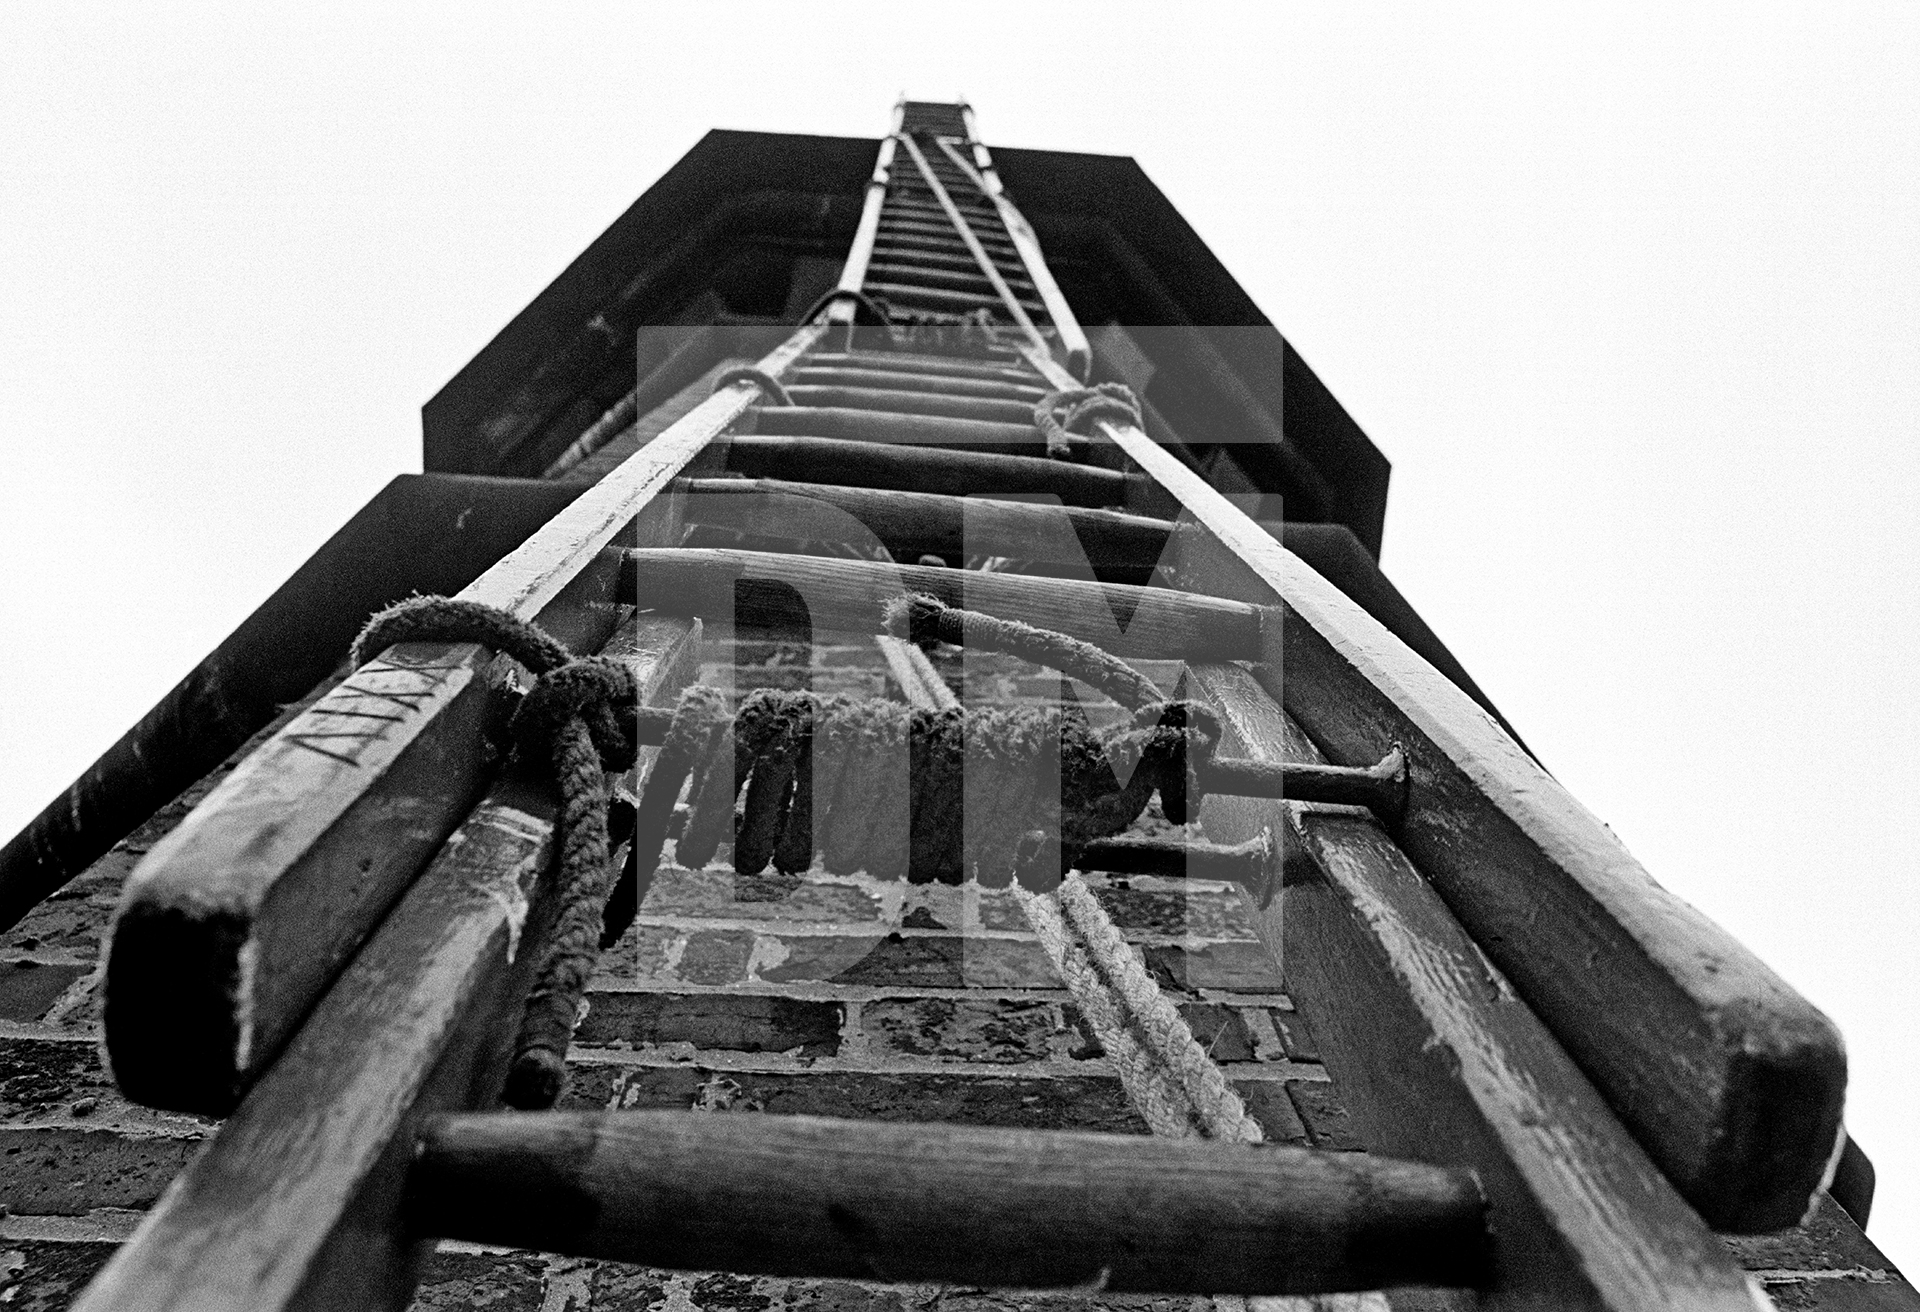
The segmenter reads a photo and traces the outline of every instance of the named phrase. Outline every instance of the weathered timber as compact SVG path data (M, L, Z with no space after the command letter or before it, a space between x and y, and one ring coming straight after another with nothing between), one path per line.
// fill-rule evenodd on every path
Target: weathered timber
M88 1312L405 1308L425 1245L402 1224L403 1190L419 1117L428 1112L495 1106L525 994L542 954L552 913L550 859L557 800L550 780L514 771L496 783L391 911L204 1151L173 1184L77 1305ZM699 625L673 619L641 618L614 638L606 652L627 661L649 701L668 700L694 669Z
M1018 399L999 399L941 394L925 390L902 390L872 387L798 385L786 389L797 406L836 408L1012 424L1031 429L1034 403ZM784 431L770 428L763 431Z
M1470 1169L1488 1190L1494 1269L1488 1293L1500 1307L1641 1309L1720 1308L1750 1312L1754 1304L1744 1274L1615 1118L1594 1088L1476 946L1376 820L1357 812L1288 806L1286 889L1278 903L1246 902L1257 931L1286 969L1326 1062L1362 1128L1369 1150ZM1310 742L1247 669L1207 664L1192 669L1195 691L1222 715L1225 748L1270 761L1318 758Z
M867 530L898 559L916 560L920 555L994 555L1042 560L1077 566L1149 571L1157 564L1172 525L1149 517L1093 509L889 489L856 488L768 479L691 479L685 483L687 522L767 535L826 541L849 540L848 515ZM1064 538L1058 530L1063 521L1072 535Z
M1100 467L1080 465L1033 456L999 454L961 449L898 447L872 442L827 438L748 435L728 441L727 468L751 476L959 495L1008 493L1051 494L1070 506L1101 507L1128 504L1135 476Z
M893 392L908 392L1034 403L1048 390L1039 380L1019 381L925 373L889 367L882 356L870 355L856 357L861 364L825 365L811 363L823 357L815 356L797 366L793 375L799 385L841 388L878 389Z
M726 550L688 549L638 549L621 553L622 599L642 607L705 615L737 616L750 624L790 609L786 590L798 593L817 627L878 632L885 603L907 592L928 592L946 603L1050 628L1099 644L1124 657L1247 660L1260 644L1258 611L1239 603L1158 588L1027 577L1001 573Z
M805 370L827 369L884 370L891 372L910 372L923 378L943 380L950 379L969 379L1034 386L1037 378L1034 372L1018 362L913 353L901 351L867 352L843 352L820 350L808 355L798 367Z
M1346 767L1298 762L1282 763L1218 756L1195 769L1203 786L1210 791L1245 797L1284 799L1369 808L1389 822L1399 819L1404 810L1408 781L1405 755L1395 747L1373 766Z
M281 706L300 699L335 669L346 647L369 613L417 592L453 592L465 586L579 494L579 489L481 477L435 474L399 476L389 483L234 631L0 852L0 929L10 926L272 721Z
M904 107L896 106L892 127L886 139L882 141L864 192L861 216L847 257L842 266L836 286L842 292L858 292L866 277L866 272L872 257L879 224L884 207L897 143L895 137ZM848 299L830 301L827 311L829 321L838 324L851 324L853 320L853 305Z
M1234 845L1198 841L1181 842L1131 835L1121 835L1088 844L1074 856L1074 869L1133 875L1145 874L1167 878L1213 880L1239 884L1250 889L1258 900L1265 898L1277 873L1277 852L1271 841L1264 836Z
M752 418L753 432L766 435L803 436L1015 455L1044 456L1046 443L1034 425L1031 406L1020 420L992 422L982 418L947 417L924 413L898 413L880 409L831 406L782 406L760 406ZM1089 443L1081 437L1072 443L1083 450Z
M1484 1268L1483 1203L1469 1174L1381 1158L1283 1147L1100 1134L843 1121L817 1117L627 1111L447 1116L427 1123L411 1179L412 1218L422 1233L684 1269L1017 1288L1099 1287L1108 1292L1275 1294L1474 1284Z
M1806 1212L1838 1141L1846 1071L1842 1041L1829 1021L1723 929L1651 879L1624 847L1461 691L1137 429L1101 421L1098 427L1185 507L1194 522L1179 533L1175 577L1199 591L1284 606L1285 623L1267 627L1262 675L1321 748L1338 761L1372 760L1393 743L1404 744L1412 765L1408 807L1396 839L1474 938L1590 1077L1684 1196L1719 1230L1756 1231L1791 1226ZM1064 384L1066 374L1036 352L1029 358Z
M389 649L330 692L251 755L135 869L122 895L106 972L106 1046L122 1089L135 1100L174 1110L224 1114L280 1046L371 928L459 821L483 787L490 651L468 644L406 644ZM460 594L540 623L576 650L597 650L611 630L618 560L602 550L617 539L672 542L682 531L664 491L759 394L743 382L718 393L580 497ZM808 327L762 363L776 374L819 335Z
M898 560L916 559L921 555L999 555L1050 566L1063 565L1100 576L1150 573L1164 559L1173 564L1169 544L1173 522L1142 515L1017 501L779 480L688 479L687 522L767 537L836 542L859 536L834 512L843 511L864 525ZM1498 718L1497 709L1382 573L1345 525L1265 522L1260 525ZM815 511L789 497L824 503L831 511ZM1071 529L1071 537L1061 534L1062 521Z

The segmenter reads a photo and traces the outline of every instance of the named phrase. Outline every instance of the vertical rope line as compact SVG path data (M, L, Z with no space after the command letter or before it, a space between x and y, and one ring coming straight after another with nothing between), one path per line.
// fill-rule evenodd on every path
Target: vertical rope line
M1198 1133L1191 1107L1171 1072L1133 1037L1124 1014L1079 945L1075 944L1052 896L1031 893L1015 884L1012 888L1033 932L1114 1066L1131 1101L1155 1135L1178 1138L1196 1137Z
M1210 1137L1246 1142L1261 1142L1262 1134L1221 1071L1193 1037L1192 1032L1143 967L1081 879L1069 873L1056 892L1066 920L1085 943L1089 955L1158 1056L1175 1075Z

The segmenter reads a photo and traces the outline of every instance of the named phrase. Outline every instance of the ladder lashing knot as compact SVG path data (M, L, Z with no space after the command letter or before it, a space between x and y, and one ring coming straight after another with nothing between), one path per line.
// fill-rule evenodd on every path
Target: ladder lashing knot
M552 1106L564 1083L564 1059L578 1015L579 1002L596 960L604 907L614 886L608 822L608 776L632 767L637 751L638 694L632 673L621 663L601 657L577 658L550 634L502 609L459 599L416 596L375 615L355 641L351 657L357 665L398 642L474 642L513 657L537 677L513 714L510 728L522 759L550 765L560 796L558 893L560 910L548 950L526 1002L504 1097L512 1105L526 1109Z
M783 407L790 407L795 403L778 378L755 366L739 366L724 370L715 380L710 392L717 393L737 382L748 382L757 387L771 404Z
M1121 382L1102 382L1091 387L1057 390L1044 396L1035 405L1034 420L1037 429L1045 440L1049 457L1066 460L1071 454L1070 435L1086 435L1092 422L1100 418L1113 419L1136 426L1141 424L1141 407L1131 388Z

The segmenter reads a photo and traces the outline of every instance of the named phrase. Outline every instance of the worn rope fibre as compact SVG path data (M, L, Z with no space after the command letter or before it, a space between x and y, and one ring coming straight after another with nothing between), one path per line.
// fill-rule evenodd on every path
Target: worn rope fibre
M564 1057L577 1017L578 1004L593 965L603 905L613 884L608 827L607 776L630 770L636 758L637 689L630 671L621 663L601 657L574 658L564 646L537 627L487 605L442 597L417 597L375 615L356 639L350 656L356 666L394 644L406 642L474 642L510 656L538 677L515 711L509 726L519 752L528 759L550 762L561 798L559 858L560 911L550 947L524 1009L505 1094L508 1103L525 1108L552 1106L564 1080Z
M616 661L574 657L536 627L487 606L442 598L413 598L373 618L354 646L356 664L397 641L473 641L507 653L538 676L510 724L521 753L551 762L562 797L558 925L522 1019L505 1096L515 1107L550 1107L563 1087L565 1055L597 954L629 925L641 894L639 871L657 866L683 785L692 784L675 858L688 868L706 865L731 827L736 871L806 870L817 852L829 870L958 883L970 872L986 886L1024 885L1017 894L1040 940L1109 1051L1142 1113L1159 1132L1245 1138L1253 1122L1081 882L1060 876L1076 848L1131 825L1156 789L1170 821L1183 822L1190 806L1186 759L1211 757L1219 727L1205 709L1162 700L1151 683L1108 653L1065 635L945 606L932 597L914 595L889 606L887 624L900 637L987 646L1064 670L1135 711L1132 724L1096 737L1079 713L928 710L762 690L729 718L717 690L689 687L672 714L639 706L631 674ZM611 870L606 773L632 767L641 722L666 720L664 740L632 816L631 852L617 887ZM971 742L991 764L986 795L962 806L965 748ZM1059 797L1057 816L1036 799ZM897 767L903 748L910 764L904 781Z
M1236 1094L1134 956L1082 880L1060 874L1074 849L1130 826L1157 788L1170 820L1183 822L1191 805L1185 762L1211 756L1219 728L1201 708L1163 701L1152 683L1110 654L1066 635L946 606L929 596L896 599L885 618L895 636L995 649L1067 672L1136 712L1132 726L1097 739L1080 716L1051 712L938 711L764 690L751 695L731 723L706 724L706 771L696 772L676 860L694 869L710 861L732 820L735 871L754 875L771 863L788 874L809 868L817 852L827 870L887 877L958 882L969 874L987 888L1020 882L1015 894L1039 941L1112 1059L1136 1107L1157 1133L1258 1141L1259 1131ZM700 753L663 751L642 798L629 872L657 864L675 799ZM609 906L606 942L624 932L640 889L630 872L618 908ZM963 800L967 743L992 764L985 790ZM691 745L700 715L685 701L672 730ZM736 815L733 797L744 779L745 801ZM903 745L911 763L903 778L899 766Z
M1115 419L1138 426L1141 421L1140 405L1132 390L1123 382L1103 382L1091 387L1057 390L1044 396L1035 404L1034 423L1045 440L1049 457L1067 459L1071 453L1070 435L1085 435L1092 421L1099 418Z

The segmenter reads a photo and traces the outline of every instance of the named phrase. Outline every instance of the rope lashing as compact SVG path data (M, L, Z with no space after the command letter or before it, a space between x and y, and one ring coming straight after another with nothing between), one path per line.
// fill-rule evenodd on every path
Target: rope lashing
M563 645L533 625L488 605L441 597L417 597L375 614L353 643L352 660L357 666L397 642L473 642L509 655L538 677L513 714L509 728L524 759L550 762L561 798L558 891L560 910L550 946L525 1006L505 1093L506 1101L521 1109L552 1106L564 1081L564 1059L578 1015L579 1001L597 957L603 909L614 884L610 858L607 776L631 769L636 757L637 690L631 672L619 662L599 657L574 657Z
M1052 889L1078 849L1128 828L1158 790L1170 820L1183 823L1189 803L1188 758L1208 759L1218 739L1217 724L1184 703L1151 702L1116 729L1097 735L1076 709L1038 708L930 710L893 702L764 689L749 694L733 717L718 716L712 690L694 688L685 693L638 805L631 864L635 878L606 917L605 941L616 939L627 923L615 909L638 904L640 872L654 870L672 818L672 801L685 786L689 802L675 854L678 865L696 870L711 860L731 830L735 872L755 876L771 865L785 875L806 870L817 857L828 872L957 885L970 876L988 888L1005 887L1013 878L1017 849L1030 830L1049 833L1052 868L1030 861L1022 876L1031 888Z
M566 1052L598 953L628 928L670 836L680 793L688 799L674 854L682 867L704 867L731 831L737 873L802 872L818 857L829 871L958 884L970 874L985 886L1051 892L1080 848L1128 828L1158 791L1168 820L1183 824L1193 804L1187 766L1205 767L1219 741L1219 724L1204 707L1163 699L1153 685L1107 652L1064 635L947 606L920 594L890 604L886 622L900 636L998 649L1052 666L1091 684L1134 712L1129 722L1097 735L1077 709L933 709L761 689L728 717L718 690L691 686L671 712L640 706L631 674L616 661L573 656L538 628L488 606L441 598L414 598L376 616L355 642L355 662L404 641L477 642L512 656L538 677L512 717L511 730L523 759L550 761L561 793L560 918L525 1010L505 1095L518 1108L550 1107L564 1085ZM1176 1013L1165 1007L1144 1025L1145 1054L1127 1058L1127 1037L1113 1038L1117 1061L1168 1067L1157 1079L1174 1103L1216 1110L1187 1118L1206 1132L1207 1116L1230 1127L1232 1107L1162 1051L1199 1053ZM1112 954L1118 934L1101 932L1069 889L1061 904L1073 908L1061 970L1113 981L1124 999L1153 987ZM662 743L636 805L615 818L631 835L628 862L617 882L610 867L607 773L631 769L641 740ZM981 766L972 795L965 786L969 755Z
M1132 1102L1154 1133L1171 1137L1201 1137L1259 1143L1261 1131L1219 1069L1147 972L1079 875L1069 873L1050 897L1017 886L1013 892L1036 938L1115 1067ZM1045 860L1044 835L1029 834L1018 858L1022 863Z
M1091 422L1098 418L1110 418L1138 426L1141 422L1141 408L1135 395L1125 383L1103 382L1092 387L1060 390L1048 393L1035 405L1034 418L1036 427L1046 441L1048 454L1057 459L1067 459L1071 449L1069 435L1085 435Z
M1069 871L1049 895L1028 890L1050 887L1060 868L1057 848L1043 829L1024 834L1015 851L1016 898L1033 933L1112 1061L1130 1100L1156 1135L1259 1142L1264 1135L1222 1073L1133 953L1080 877ZM1165 720L1176 706L1183 726L1189 715L1202 732L1190 735L1197 764L1205 764L1218 740L1219 726L1203 708L1161 701L1158 688L1119 659L1083 641L1018 622L947 607L930 596L918 595L896 601L887 610L888 628L898 636L996 650L1057 669L1091 685L1136 714L1157 710ZM1165 813L1178 824L1187 818L1186 773L1166 770L1157 781Z
M711 390L714 394L737 382L745 381L754 384L775 406L793 406L792 398L778 379L760 368L753 366L740 366L727 369L716 378Z

